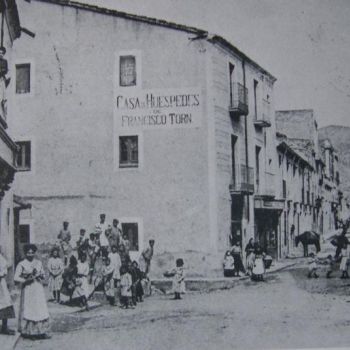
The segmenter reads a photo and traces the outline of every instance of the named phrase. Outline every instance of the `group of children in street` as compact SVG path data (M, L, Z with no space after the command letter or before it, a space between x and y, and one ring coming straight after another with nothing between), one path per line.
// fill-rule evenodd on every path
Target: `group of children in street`
M48 262L49 280L49 288L52 293L54 302L61 303L61 293L69 297L68 304L77 304L89 310L88 301L96 291L103 291L110 305L114 305L126 308L134 308L138 302L143 302L144 288L149 288L149 282L148 275L153 254L154 240L149 240L149 246L142 252L138 262L131 260L130 255L131 244L127 233L123 233L119 225L119 221L115 218L112 225L107 225L105 214L101 214L99 223L95 225L94 232L87 237L85 229L81 229L75 248L71 248L71 235L69 229L69 224L66 220L58 236L59 244L52 249L51 256ZM63 254L63 261L59 255L61 250Z

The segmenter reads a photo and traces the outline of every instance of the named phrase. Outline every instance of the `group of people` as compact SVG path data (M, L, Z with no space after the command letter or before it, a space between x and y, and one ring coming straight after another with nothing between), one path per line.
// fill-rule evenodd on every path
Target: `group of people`
M236 242L230 250L226 251L224 258L223 265L224 277L240 277L240 271L244 274L249 275L254 280L263 280L265 271L265 260L267 257L258 242L254 242L253 238L251 238L245 248L246 258L246 269L244 266L242 258L242 251L241 247L240 242Z
M117 219L112 220L114 225L110 226L105 223L105 214L100 214L100 221L95 227L94 232L87 237L84 229L80 229L80 234L75 247L71 245L71 234L69 230L69 223L65 221L58 235L58 243L53 247L47 264L48 280L48 286L53 302L70 305L78 305L89 310L89 300L96 291L102 291L110 305L114 305L123 308L134 308L138 302L142 302L145 288L150 289L149 274L155 241L151 239L147 248L142 251L138 261L132 261L130 255L130 244L127 234L123 234ZM49 322L50 318L43 284L46 276L42 262L35 257L37 248L34 244L26 244L24 248L24 259L18 263L13 280L20 285L21 290L20 305L18 319L18 329L22 336L31 339L43 339L48 338ZM6 276L8 268L5 258L0 254L0 318L2 322L1 333L10 335L16 333L8 328L7 320L15 317L14 309L6 282ZM66 295L66 302L61 300L61 294Z

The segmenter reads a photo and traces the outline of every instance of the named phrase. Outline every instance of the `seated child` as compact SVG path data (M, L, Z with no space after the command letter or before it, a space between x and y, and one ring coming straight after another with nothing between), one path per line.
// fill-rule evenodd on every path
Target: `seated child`
M308 265L309 265L308 268L309 272L308 273L308 278L313 278L311 277L317 278L319 277L316 272L317 272L317 259L314 254L315 253L311 253L309 254Z
M115 303L114 278L113 280L114 271L114 267L111 263L111 262L110 258L106 257L104 257L103 262L102 272L103 284L103 289L108 302L111 304L109 305L114 305Z
M120 274L121 274L120 278L121 294L121 305L124 309L129 307L130 300L132 296L131 287L132 289L132 278L129 272L127 267L124 265L120 268Z

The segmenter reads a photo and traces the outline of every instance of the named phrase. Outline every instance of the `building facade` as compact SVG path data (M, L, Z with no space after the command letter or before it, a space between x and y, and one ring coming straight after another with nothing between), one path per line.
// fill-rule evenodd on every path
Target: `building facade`
M18 149L8 129L8 124L13 117L13 110L10 108L11 104L11 95L9 92L15 80L15 76L10 68L13 57L13 47L14 41L21 36L21 30L16 2L13 0L4 1L0 1L1 25L0 48L0 244L2 252L12 264L14 260L14 225L15 217L14 213L16 205L14 202L13 185L16 169L15 158Z
M19 148L15 192L23 207L18 211L15 250L19 257L23 243L54 244L63 221L70 221L70 231L76 236L81 227L92 233L101 213L106 213L108 223L117 217L130 240L132 257L136 259L151 237L156 240L156 254L153 272L161 274L179 256L185 258L186 264L193 275L208 275L220 270L223 252L238 241L244 248L250 238L258 240L265 251L276 259L288 255L292 248L291 227L298 225L298 232L308 229L313 213L312 205L302 202L317 192L314 171L317 158L295 150L300 144L295 135L286 135L284 141L276 137L276 131L283 133L281 117L277 117L277 129L274 111L274 77L222 37L195 28L78 3L60 0L35 0L20 3L20 11L26 24L35 34L35 39L25 37L14 45L14 60L11 67L17 78L11 89L14 117L7 123ZM303 185L310 176L309 195L301 189L294 193L291 187ZM296 181L291 174L296 163L298 167ZM318 147L317 135L310 140Z

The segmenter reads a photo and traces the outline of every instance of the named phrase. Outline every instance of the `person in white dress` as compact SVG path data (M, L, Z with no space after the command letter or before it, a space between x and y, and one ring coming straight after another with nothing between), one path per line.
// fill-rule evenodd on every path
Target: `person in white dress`
M44 339L51 338L47 333L49 329L49 320L50 318L47 306L45 294L42 282L44 278L44 271L41 261L35 258L36 246L32 244L29 244L24 247L25 257L17 266L15 272L14 281L21 285L21 294L19 312L18 331L21 333L22 337L33 339L37 338Z
M48 259L48 263L47 267L49 272L49 281L48 285L49 287L49 291L53 294L54 302L60 303L60 291L62 286L62 282L63 282L62 276L64 269L64 264L60 257L59 256L59 250L61 250L57 247L54 247L51 252L51 256L49 260Z
M73 294L73 299L76 298L80 298L81 300L81 305L86 308L87 312L89 310L88 299L90 294L88 282L89 270L90 270L89 265L87 261L87 255L84 253L82 253L78 262L77 267L77 272L76 287Z
M6 281L6 277L8 270L8 266L7 262L5 258L1 253L1 246L0 249L0 318L2 321L2 326L0 332L1 334L10 335L14 335L15 331L8 329L8 319L12 319L15 318L15 313L13 305Z

